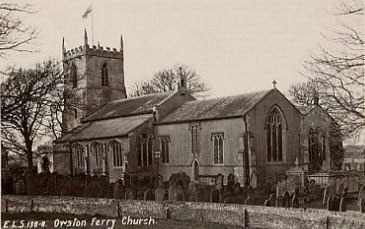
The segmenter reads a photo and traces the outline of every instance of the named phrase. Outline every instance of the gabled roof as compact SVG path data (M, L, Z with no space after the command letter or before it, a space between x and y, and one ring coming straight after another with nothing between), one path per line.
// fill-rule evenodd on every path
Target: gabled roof
M126 99L122 99L113 101L106 104L84 119L83 118L82 122L86 122L98 120L114 118L142 114L151 113L154 106L155 106L174 93L170 92L168 93L161 93L148 95L137 97Z
M159 124L180 122L189 121L193 121L215 119L234 117L241 116L245 114L270 92L275 89L270 90L260 91L250 93L232 96L203 100L197 100L185 102L184 104L173 111L160 121Z
M102 120L87 123L79 127L74 129L62 137L56 140L56 143L69 142L87 140L100 138L119 137L128 135L132 131L145 122L154 117L152 114L145 114L143 115L139 115Z

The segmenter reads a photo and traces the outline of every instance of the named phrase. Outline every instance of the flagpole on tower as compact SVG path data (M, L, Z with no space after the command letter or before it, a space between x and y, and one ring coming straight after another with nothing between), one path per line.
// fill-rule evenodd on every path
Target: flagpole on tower
M94 45L94 18L93 7L93 3L91 3L89 7L87 9L82 16L83 19L87 19L90 13L91 15L91 36L92 40L91 38L92 44L90 45Z
M92 34L92 45L94 45L94 12L92 9L91 14L91 29L92 31L91 30ZM92 8L92 4L91 2L91 6Z

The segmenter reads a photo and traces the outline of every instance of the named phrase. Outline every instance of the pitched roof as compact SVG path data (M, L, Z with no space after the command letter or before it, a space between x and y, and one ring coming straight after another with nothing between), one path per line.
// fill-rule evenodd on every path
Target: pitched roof
M168 93L161 93L148 95L137 97L126 99L122 99L113 101L106 104L81 121L84 122L105 119L128 116L147 113L152 112L153 107L161 102L169 96L173 94L173 91Z
M126 135L145 122L150 119L153 118L153 114L147 114L143 115L140 115L110 119L91 122L74 129L70 132L62 137L56 140L56 143L85 140L100 138L104 138L122 136Z
M199 100L189 101L185 103L166 116L160 123L169 123L178 122L199 120L214 119L232 117L243 115L256 105L263 97L273 90L260 91L244 94L224 97L205 100Z

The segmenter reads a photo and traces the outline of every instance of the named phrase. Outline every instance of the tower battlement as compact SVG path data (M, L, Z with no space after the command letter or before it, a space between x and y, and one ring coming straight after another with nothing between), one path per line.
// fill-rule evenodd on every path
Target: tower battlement
M75 58L80 56L87 55L91 55L100 56L117 59L122 59L123 57L123 50L114 48L100 46L96 46L96 45L91 46L87 45L77 47L69 50L65 50L63 54L64 61L65 60L67 60Z
M113 48L100 46L99 44L90 46L88 43L88 39L86 30L85 29L84 38L84 45L72 49L66 50L63 40L62 54L63 52L63 60L66 61L85 55L89 55L98 56L116 59L123 59L123 40L121 37L121 45L120 49Z

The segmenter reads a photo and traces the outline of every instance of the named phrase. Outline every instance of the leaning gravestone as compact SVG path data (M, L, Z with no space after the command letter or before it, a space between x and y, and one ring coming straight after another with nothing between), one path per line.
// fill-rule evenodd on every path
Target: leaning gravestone
M265 200L264 205L265 206L274 206L273 202L274 198L274 195L272 194L270 194L269 198Z

